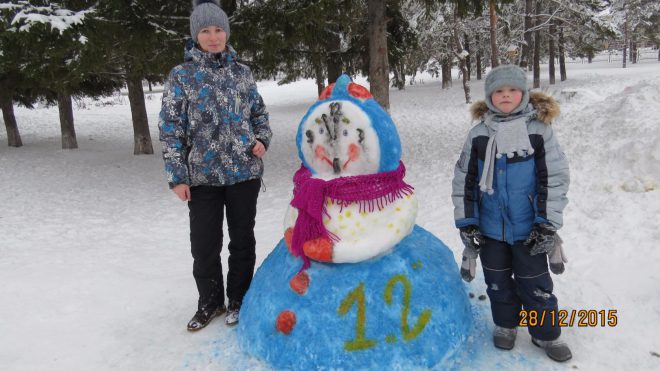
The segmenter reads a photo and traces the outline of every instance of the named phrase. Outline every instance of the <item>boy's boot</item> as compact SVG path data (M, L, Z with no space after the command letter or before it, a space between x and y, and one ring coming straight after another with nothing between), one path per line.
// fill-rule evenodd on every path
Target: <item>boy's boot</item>
M238 324L241 304L242 303L234 300L230 300L225 320L226 325L231 326Z
M532 343L537 346L545 350L548 357L558 362L564 362L572 358L572 354L567 344L557 338L556 340L545 341L532 338Z
M517 333L517 328L507 328L501 327L496 325L493 334L493 338L494 346L500 349L507 350L511 350L514 346Z
M209 304L198 309L196 313L188 323L187 327L188 331L197 331L205 327L210 323L212 319L225 313L226 309L225 305Z

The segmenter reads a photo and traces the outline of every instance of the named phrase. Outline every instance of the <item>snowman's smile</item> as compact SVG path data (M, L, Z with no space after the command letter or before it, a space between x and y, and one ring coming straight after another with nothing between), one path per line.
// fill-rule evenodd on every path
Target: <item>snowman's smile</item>
M355 144L351 144L348 148L347 153L347 157L346 161L342 165L340 158L335 157L331 160L328 152L325 147L321 145L317 145L314 151L315 157L328 165L333 169L334 174L340 174L341 172L346 170L350 163L355 161L359 161L360 157L360 147Z
M338 164L338 160L336 157L332 162L329 158L326 150L323 146L319 145L317 145L315 149L315 156L319 159L331 166L334 170L335 166L334 163L337 162Z

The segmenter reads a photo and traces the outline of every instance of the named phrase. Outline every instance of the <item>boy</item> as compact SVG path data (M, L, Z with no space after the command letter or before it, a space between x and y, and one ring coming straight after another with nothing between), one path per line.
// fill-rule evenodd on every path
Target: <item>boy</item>
M455 223L465 247L462 260L461 275L469 283L475 276L476 258L480 255L495 327L493 338L495 347L507 350L513 349L523 307L529 315L536 315L539 320L536 326L527 326L534 344L544 349L549 358L561 362L569 360L573 355L567 345L559 340L560 328L551 324L551 310L556 315L558 307L545 255L550 259L550 268L555 275L563 272L565 263L560 239L556 232L562 225L562 212L567 203L566 195L569 184L569 172L568 163L549 124L559 113L559 107L554 99L541 93L528 93L525 71L514 65L502 65L491 70L485 81L485 102L477 102L471 108L472 117L481 121L470 130L455 168L452 197L455 208Z

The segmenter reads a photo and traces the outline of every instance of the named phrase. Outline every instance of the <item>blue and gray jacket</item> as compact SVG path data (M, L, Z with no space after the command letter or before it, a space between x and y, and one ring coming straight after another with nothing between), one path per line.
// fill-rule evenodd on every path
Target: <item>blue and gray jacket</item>
M165 83L159 120L160 138L168 181L170 188L178 184L223 186L263 177L263 161L251 153L257 139L268 148L272 135L265 106L249 68L237 62L236 52L229 45L225 52L215 54L204 52L194 46L186 49L185 62L172 69Z
M526 156L502 157L495 160L493 183L493 195L480 191L479 184L485 159L487 142L493 133L484 122L484 115L489 111L484 101L478 102L471 107L473 118L482 120L471 129L455 167L452 188L455 224L459 228L470 225L477 225L484 236L512 244L516 241L524 240L528 237L534 223L550 223L558 229L563 225L562 213L568 201L566 196L570 180L568 162L557 141L550 124L559 113L559 107L553 98L542 93L530 93L530 103L534 109L525 110L529 116L527 127L530 142L534 149L534 153Z

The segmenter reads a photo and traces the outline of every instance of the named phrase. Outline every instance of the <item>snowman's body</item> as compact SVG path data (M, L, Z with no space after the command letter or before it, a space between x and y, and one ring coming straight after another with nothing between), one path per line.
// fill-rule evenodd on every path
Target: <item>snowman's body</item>
M334 242L332 263L354 263L375 257L388 252L406 236L410 233L414 225L417 211L417 200L413 193L386 205L380 211L377 207L374 211L361 211L358 203L342 207L326 198L326 208L328 215L323 216L324 225L328 231L338 237L338 241ZM289 206L285 219L285 231L294 226L298 213L296 209Z
M299 156L314 178L328 181L338 178L373 174L396 170L400 159L400 144L397 132L391 119L375 102L364 88L350 82L347 76L342 76L334 87L329 87L328 96L310 109L299 125L297 141ZM417 211L417 202L413 193L409 192L401 197L391 198L384 202L377 202L378 207L365 208L361 203L342 204L330 198L325 199L324 227L334 239L321 244L327 251L320 255L305 247L305 255L316 260L339 263L355 263L381 255L389 251L406 236L410 233L414 225ZM285 236L293 233L298 213L296 208L289 206L284 221ZM318 245L317 241L309 242Z

